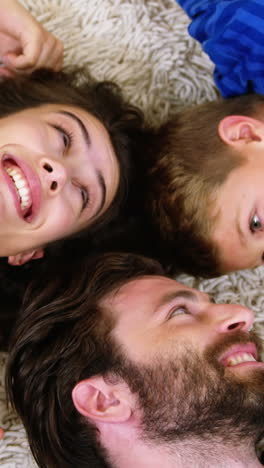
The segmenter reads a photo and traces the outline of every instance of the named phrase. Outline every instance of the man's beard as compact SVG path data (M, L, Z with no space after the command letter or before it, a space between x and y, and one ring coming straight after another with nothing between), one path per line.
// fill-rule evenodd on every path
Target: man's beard
M157 357L153 366L139 366L127 361L121 372L122 376L128 384L132 392L138 395L139 406L142 412L142 436L146 440L164 442L169 444L186 439L197 438L205 440L216 439L221 442L230 444L241 443L242 438L248 438L256 442L264 430L264 369L252 368L242 372L228 371L224 366L219 364L218 358L233 344L255 342L259 348L258 339L252 334L238 333L231 334L209 348L202 357L197 355L197 351L187 346L183 347L182 342L167 356Z

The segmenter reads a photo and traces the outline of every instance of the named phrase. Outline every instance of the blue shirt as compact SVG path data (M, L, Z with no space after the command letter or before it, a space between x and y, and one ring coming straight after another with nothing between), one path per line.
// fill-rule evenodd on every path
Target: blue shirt
M264 94L264 0L178 0L179 5L183 8L192 21L189 27L189 33L202 44L203 49L215 64L214 80L223 97L228 97L253 92Z

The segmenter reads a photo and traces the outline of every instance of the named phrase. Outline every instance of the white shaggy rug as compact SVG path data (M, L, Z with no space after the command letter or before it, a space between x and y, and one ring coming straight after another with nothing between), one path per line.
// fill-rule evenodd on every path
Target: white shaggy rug
M188 19L174 0L23 0L24 5L50 30L59 36L65 44L65 65L73 64L86 66L99 79L109 79L118 82L132 102L142 107L151 122L159 124L178 109L189 104L213 99L217 96L212 77L212 65L207 57L201 51L201 47L189 37L187 31ZM256 312L256 326L263 334L264 300L262 294L264 282L264 268L260 267L254 271L245 271L216 279L204 281L185 276L180 277L189 284L214 294L218 301L237 302L251 307ZM34 467L28 450L24 430L14 415L7 412L3 382L5 357L2 353L0 357L0 424L6 431L5 438L0 444L0 464L2 468Z

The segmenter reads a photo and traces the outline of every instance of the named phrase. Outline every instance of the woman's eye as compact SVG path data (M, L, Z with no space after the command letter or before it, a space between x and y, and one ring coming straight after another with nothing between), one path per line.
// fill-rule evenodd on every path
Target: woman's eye
M71 147L73 140L73 134L69 132L64 128L60 125L54 125L54 128L60 133L63 143L63 145L65 149L69 149Z
M72 144L73 138L72 134L63 129L61 129L62 139L63 137L63 142L65 149L66 149L70 148Z
M65 149L66 148L68 148L70 144L70 140L68 135L64 132L63 131L62 136Z
M80 189L82 198L82 212L85 209L89 201L89 196L87 190L85 188L81 187Z
M250 228L251 232L255 232L261 230L262 228L262 224L258 216L258 215L255 214L251 220L250 224Z
M184 306L178 306L175 308L170 312L169 319L176 316L185 314L189 314L189 313L188 309Z

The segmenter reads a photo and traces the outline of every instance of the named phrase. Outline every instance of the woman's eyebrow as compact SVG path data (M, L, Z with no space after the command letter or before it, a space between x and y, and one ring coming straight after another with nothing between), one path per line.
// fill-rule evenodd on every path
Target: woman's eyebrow
M71 112L69 111L61 110L57 113L68 116L74 120L78 125L80 129L86 143L89 148L91 145L91 141L90 136L86 127L82 121L78 116Z

